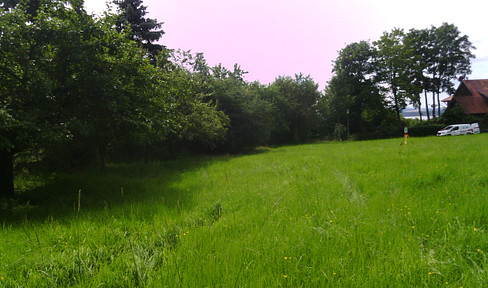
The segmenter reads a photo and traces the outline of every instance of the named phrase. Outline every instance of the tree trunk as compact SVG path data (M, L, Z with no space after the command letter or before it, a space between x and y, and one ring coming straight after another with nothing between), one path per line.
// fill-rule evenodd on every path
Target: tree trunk
M0 150L0 199L5 198L15 198L14 183L14 179L13 156L13 152L6 150Z
M427 121L430 122L430 114L428 100L427 94L427 90L424 90L424 95L426 103L426 109L427 117Z
M440 93L441 92L437 91L437 95L438 111L438 115L440 118L441 114L441 106L440 97Z
M433 109L432 114L432 118L435 119L436 117L436 103L435 92L432 92L432 98L433 102L432 107Z
M398 102L397 94L395 89L392 90L394 99L395 110L397 117L398 125L401 129L402 126L402 123L400 115L400 108Z
M421 108L421 103L419 103L418 108L419 115L420 123L423 123L422 115Z

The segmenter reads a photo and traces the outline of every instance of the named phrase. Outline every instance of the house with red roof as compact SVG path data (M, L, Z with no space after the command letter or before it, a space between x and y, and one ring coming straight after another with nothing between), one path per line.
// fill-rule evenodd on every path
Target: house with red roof
M488 79L483 79L479 80L461 80L461 82L455 93L453 94L451 99L446 99L442 100L448 100L448 108L454 107L455 105L459 105L463 109L464 113L476 116L482 116L488 114Z

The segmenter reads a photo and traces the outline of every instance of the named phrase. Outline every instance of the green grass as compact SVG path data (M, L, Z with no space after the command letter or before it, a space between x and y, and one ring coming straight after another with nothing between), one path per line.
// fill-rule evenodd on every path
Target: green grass
M102 171L95 169L74 173L66 173L21 180L17 185L35 187L22 194L25 199L31 199L28 205L17 205L12 211L0 210L2 218L0 240L0 287L332 287L488 287L488 148L488 134L470 136L414 138L407 146L400 146L401 139L340 143L323 143L267 149L248 156L200 157L172 161L116 165ZM78 211L78 190L81 194Z

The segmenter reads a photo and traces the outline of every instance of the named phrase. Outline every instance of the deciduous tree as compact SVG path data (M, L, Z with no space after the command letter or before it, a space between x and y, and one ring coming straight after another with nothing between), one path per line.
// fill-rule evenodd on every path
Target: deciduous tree
M335 60L333 71L334 75L328 84L325 95L325 101L327 101L326 114L330 123L339 123L346 125L346 117L349 117L350 125L350 129L352 133L366 133L381 123L383 112L386 103L383 96L379 91L374 81L374 74L375 70L374 61L374 50L370 43L365 41L356 43L352 43L339 51L339 57ZM328 129L333 131L333 126ZM346 114L349 109L349 115Z
M55 98L55 76L51 72L55 70L55 65L52 61L60 43L53 40L62 27L58 21L50 21L49 11L43 10L34 17L19 6L15 6L7 10L0 11L0 60L0 113L0 171L0 198L14 196L13 173L13 161L15 153L33 147L38 143L60 137L66 133L64 122L58 120L58 104Z
M154 68L134 42L127 39L126 35L113 29L114 24L107 18L95 20L82 9L82 2L78 1L66 6L64 1L53 1L36 12L36 17L26 13L21 5L0 13L0 56L3 61L0 65L0 150L2 177L0 190L1 196L13 197L13 158L16 152L41 146L45 148L52 144L62 141L69 145L78 142L86 143L89 149L97 150L102 164L104 164L107 148L111 143L118 142L142 141L151 124L153 94L157 85Z
M208 79L210 70L202 53L194 55L189 51L174 51L164 50L169 55L161 55L158 66L159 70L160 84L158 91L158 105L160 113L155 114L158 125L156 131L156 141L162 141L171 146L189 144L200 149L213 149L224 140L227 131L229 119L223 112L218 110L215 102L211 100Z
M306 141L312 138L317 131L319 120L319 115L317 109L317 105L321 96L318 86L310 76L305 76L302 74L296 74L294 78L287 76L280 76L270 85L276 87L281 99L283 100L277 108L285 117L286 125L289 129L288 133L281 137L283 141L292 142L299 142Z
M464 77L471 73L471 59L475 58L471 50L475 48L469 40L467 35L461 35L461 33L455 25L444 23L439 27L431 27L431 34L434 40L433 52L434 51L433 63L431 63L430 72L435 84L435 93L437 97L438 111L438 115L440 115L440 98L439 96L441 92L454 93L454 85L452 81L459 78L460 76Z
M392 106L397 116L398 125L401 126L401 120L400 113L406 107L408 98L412 93L410 92L412 79L411 72L418 61L413 48L410 43L405 41L405 32L401 29L395 29L390 32L386 32L374 43L376 51L375 67L376 71L376 80L380 85L379 87L383 89L389 99Z

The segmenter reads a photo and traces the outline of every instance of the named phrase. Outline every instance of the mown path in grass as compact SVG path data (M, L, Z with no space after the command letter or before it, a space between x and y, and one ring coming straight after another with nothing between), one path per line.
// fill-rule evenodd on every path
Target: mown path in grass
M75 174L58 174L32 192L38 197L28 206L22 206L4 216L0 237L0 286L51 287L77 286L82 287L274 287L487 287L487 233L488 153L485 149L488 135L478 135L440 138L432 137L415 139L406 146L400 146L401 139L339 143L322 143L266 149L251 156L203 157L175 161L117 165L102 173L96 169ZM78 190L82 192L78 210Z

